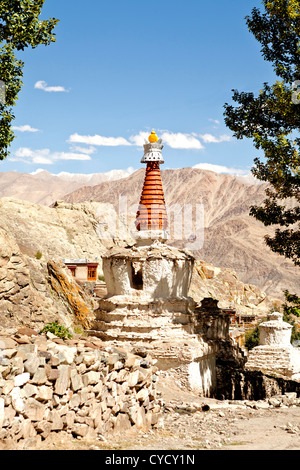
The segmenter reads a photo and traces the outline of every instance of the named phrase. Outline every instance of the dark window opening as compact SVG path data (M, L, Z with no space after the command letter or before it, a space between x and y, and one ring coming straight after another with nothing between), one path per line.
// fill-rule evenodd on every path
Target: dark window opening
M69 267L69 271L70 270L73 277L76 277L76 267Z
M143 279L142 268L136 269L135 268L131 262L131 287L136 290L143 290Z

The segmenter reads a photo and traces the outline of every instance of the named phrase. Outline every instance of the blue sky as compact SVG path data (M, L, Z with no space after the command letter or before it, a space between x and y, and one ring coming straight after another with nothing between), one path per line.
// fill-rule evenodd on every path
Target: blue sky
M153 0L149 2L138 0L62 0L46 0L42 18L53 17L61 20L55 30L57 42L50 45L27 50L19 56L24 62L24 85L16 107L14 126L17 137L13 143L10 157L1 163L0 171L33 172L41 168L56 174L63 171L74 173L101 173L116 169L140 169L144 138L154 129L164 142L165 168L173 168L201 166L231 173L248 174L257 153L250 141L237 141L223 122L224 102L231 102L232 89L257 92L264 82L274 82L274 76L271 65L264 61L260 52L260 46L247 29L245 17L256 6L261 7L261 1L219 0L210 3L203 0Z

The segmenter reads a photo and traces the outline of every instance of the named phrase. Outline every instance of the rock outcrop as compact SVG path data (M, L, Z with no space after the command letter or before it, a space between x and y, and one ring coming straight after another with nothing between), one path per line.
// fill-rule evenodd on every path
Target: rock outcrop
M59 259L56 263L50 260L47 264L25 255L21 252L17 243L4 232L0 230L0 298L1 328L8 328L23 325L40 329L47 323L58 321L70 326L78 323L84 328L88 327L89 318L94 310L92 301L77 284L71 276L68 270Z
M255 285L247 284L242 282L233 270L216 267L202 260L195 262L190 291L190 295L198 302L207 297L212 297L218 300L220 308L230 308L235 310L238 315L247 317L252 316L257 318L264 317L272 310L279 309L282 303L281 300L268 295Z
M63 264L59 265L50 260L47 265L49 276L49 283L58 296L74 316L74 322L78 321L81 326L86 329L90 328L92 319L94 319L94 312L95 306L92 299L86 294L74 280L64 267Z
M18 325L28 325L37 324L41 325L58 317L58 313L47 287L47 272L43 266L35 259L26 257L20 250L19 246L14 239L8 236L7 232L0 230L0 301L1 323L2 328Z
M12 327L22 325L30 326L40 330L45 323L56 321L64 323L70 327L75 320L82 321L84 325L92 309L91 301L85 296L62 263L62 258L94 258L98 257L101 270L101 256L113 242L113 233L109 233L108 239L99 238L97 230L105 225L106 217L110 218L110 209L98 203L73 205L63 203L53 208L46 207L16 200L3 198L0 202L0 299L1 327Z

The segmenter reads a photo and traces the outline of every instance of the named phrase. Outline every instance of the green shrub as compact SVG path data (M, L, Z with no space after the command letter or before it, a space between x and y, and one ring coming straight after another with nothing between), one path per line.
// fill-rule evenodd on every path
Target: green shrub
M245 347L249 350L250 350L259 345L259 326L258 324L255 328L250 330L245 333Z
M286 301L283 307L283 321L290 323L293 327L291 336L291 340L292 344L295 341L300 340L300 332L296 325L295 321L295 317L300 317L300 298L294 294L290 294L288 290L285 290L284 293Z
M62 339L66 339L67 338L71 339L72 337L72 335L67 328L57 322L52 322L45 325L45 327L39 332L42 333L50 332L53 334L57 336Z
M284 305L283 306L283 310L285 314L290 315L294 315L298 317L300 317L300 299L297 295L293 294L290 294L288 290L285 290L284 293L286 301Z
M39 260L40 259L42 258L42 253L39 251L38 251L35 256L35 258Z

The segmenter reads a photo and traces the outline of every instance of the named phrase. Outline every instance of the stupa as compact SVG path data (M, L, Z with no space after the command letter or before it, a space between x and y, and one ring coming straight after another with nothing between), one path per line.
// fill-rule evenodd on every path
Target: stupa
M202 323L199 319L195 301L188 295L194 264L194 258L190 252L166 244L168 237L168 218L160 170L160 164L164 163L162 152L163 146L153 130L144 146L144 154L141 162L146 164L145 177L135 223L136 229L134 235L137 241L131 247L112 246L102 258L102 266L107 288L107 295L98 301L98 308L95 312L96 317L93 326L93 334L118 346L142 348L156 360L158 368L162 370L179 368L186 377L190 386L208 396L215 385L216 376L215 369L219 338L218 334L207 341L202 334ZM221 331L222 341L230 341L229 336L223 337L223 330L216 326L216 330ZM209 331L214 331L214 320L207 319L210 325Z
M168 219L160 171L160 164L164 163L162 152L163 146L160 138L159 140L154 130L149 137L149 143L144 144L144 155L140 163L147 163L145 178L137 214L136 226L137 230L136 237L139 242L151 243L155 240L167 241L168 235L167 235Z
M280 375L287 378L300 381L300 352L298 348L294 347L291 343L291 335L292 325L283 321L283 314L277 312L269 314L267 321L263 322L259 325L259 345L250 350L247 362L244 367L249 370L260 370L266 373Z

